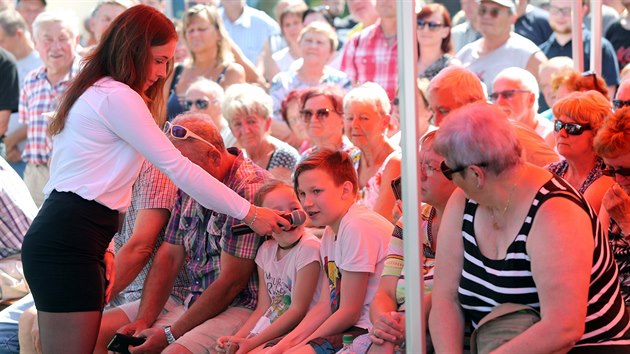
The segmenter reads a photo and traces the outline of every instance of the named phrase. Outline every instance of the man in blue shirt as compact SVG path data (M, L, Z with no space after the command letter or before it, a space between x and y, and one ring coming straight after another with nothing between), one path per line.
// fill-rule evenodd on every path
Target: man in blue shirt
M563 56L572 57L572 42L571 3L565 0L551 0L550 5L549 18L549 22L554 32L546 42L540 45L541 49L548 58ZM620 81L618 64L614 49L609 41L602 37L602 75L608 86L611 99ZM583 27L584 65L584 70L590 70L590 49L591 33Z

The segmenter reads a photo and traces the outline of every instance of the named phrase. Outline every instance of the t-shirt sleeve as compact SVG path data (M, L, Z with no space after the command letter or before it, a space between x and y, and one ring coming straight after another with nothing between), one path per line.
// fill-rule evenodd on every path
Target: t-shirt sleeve
M350 219L343 229L341 229L337 240L338 244L338 252L335 260L339 269L352 272L362 272L373 273L377 263L384 253L382 239L391 236L391 229L386 230L381 226L379 222L373 222L366 218L358 218L354 219Z
M303 243L299 249L299 253L297 256L296 265L296 269L298 271L307 265L315 262L320 263L320 248L321 242L316 238L310 238L303 241Z
M127 92L115 92L109 96L103 104L103 116L110 129L123 140L132 146L150 162L168 176L175 184L205 207L209 209L241 219L247 215L250 207L250 203L186 158L177 150L155 123L148 109L138 94L127 90Z
M2 55L4 56L0 56L0 89L0 110L7 110L14 112L18 110L19 94L20 94L19 87L18 71L15 62L12 58Z

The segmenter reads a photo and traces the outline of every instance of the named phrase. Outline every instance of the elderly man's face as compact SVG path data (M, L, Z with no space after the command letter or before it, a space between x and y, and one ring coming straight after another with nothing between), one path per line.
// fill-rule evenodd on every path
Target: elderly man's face
M484 37L498 37L503 36L511 31L511 27L513 23L513 14L511 14L509 8L487 1L482 1L477 9L479 31L481 32Z
M358 21L363 22L369 20L373 16L378 17L375 6L375 0L347 0L347 2L350 14L358 20Z
M197 112L204 113L210 116L215 124L215 125L220 126L221 114L221 101L217 99L216 95L212 92L208 92L196 87L191 87L186 94L186 104L191 112Z
M520 121L522 120L532 113L535 99L534 93L523 91L529 91L523 86L519 80L512 79L503 77L496 80L493 87L493 92L497 99L492 101L507 114L509 119L516 121Z
M41 25L35 38L35 46L50 75L51 74L67 72L71 66L75 56L75 49L78 39L62 23L56 22L50 22Z

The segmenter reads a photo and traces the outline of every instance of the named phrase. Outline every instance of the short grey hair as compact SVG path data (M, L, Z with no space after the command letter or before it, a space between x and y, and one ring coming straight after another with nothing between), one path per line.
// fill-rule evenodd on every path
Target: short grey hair
M458 106L462 106L474 102L486 100L486 95L481 82L477 76L471 71L462 67L453 65L445 68L438 73L429 83L428 91L429 101L431 101L431 97L435 95L445 94L452 95Z
M260 86L244 83L242 84L234 84L229 87L225 93L222 105L222 110L224 117L229 121L233 121L237 116L248 115L257 115L265 119L271 118L273 110L273 103L272 99Z
M18 11L10 9L0 11L0 26L5 33L7 35L11 37L15 36L18 30L21 30L26 33L29 32L26 22Z
M192 89L198 89L206 93L212 94L222 104L224 97L224 91L222 87L218 83L203 76L200 76L191 83L188 88L186 92L186 97Z
M79 35L79 23L78 18L74 14L65 12L57 11L51 11L47 10L39 14L34 21L32 25L33 31L33 37L37 39L42 25L46 24L55 23L59 23L73 35L73 38L77 38Z
M537 79L533 74L526 70L518 67L509 67L499 72L495 78L493 85L494 86L499 79L504 78L512 80L518 81L520 88L529 91L535 95L535 100L533 108L536 113L538 110L538 100L540 95L540 91Z
M516 136L514 129L507 119L506 114L494 105L484 102L476 102L460 108L450 113L442 123L436 137L434 144L434 150L444 157L449 166L453 168L472 165L479 165L484 164L486 170L497 175L514 166L523 163L522 147Z
M391 104L388 96L386 92L379 84L371 82L367 82L359 86L352 89L345 95L343 102L343 108L344 112L348 112L350 106L356 103L368 104L372 106L376 112L382 115L389 115L391 111Z

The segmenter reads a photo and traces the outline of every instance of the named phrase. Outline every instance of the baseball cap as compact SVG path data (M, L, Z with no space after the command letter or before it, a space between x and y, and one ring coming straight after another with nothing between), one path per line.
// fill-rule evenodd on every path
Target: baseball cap
M490 2L495 3L501 6L509 8L513 13L515 10L515 4L514 0L477 0L478 3L485 2Z

